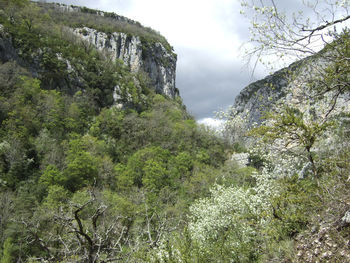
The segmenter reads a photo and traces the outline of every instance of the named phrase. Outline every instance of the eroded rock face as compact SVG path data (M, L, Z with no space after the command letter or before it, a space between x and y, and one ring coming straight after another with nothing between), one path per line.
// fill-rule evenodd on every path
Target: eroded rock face
M288 67L280 70L268 76L245 87L235 99L234 106L235 111L244 118L249 128L256 124L258 125L262 123L264 114L274 109L277 105L281 104L286 105L288 96L290 100L290 92L296 92L295 86L298 79L298 74L306 71L303 69L305 61L299 61L292 64ZM297 99L293 96L293 100ZM306 76L300 77L303 79Z
M19 59L19 58L11 42L11 38L9 38L4 31L4 29L3 25L0 24L0 61L4 63L5 62L12 60L18 61Z
M320 73L325 68L331 64L326 56L319 56L315 55L292 64L288 67L278 71L261 80L255 82L244 88L236 98L233 106L234 114L245 120L247 130L251 128L255 125L260 125L264 120L264 115L268 112L275 111L285 106L296 108L307 114L315 114L322 118L328 112L336 91L332 92L327 92L320 97L313 87L318 78L322 79ZM336 106L331 113L335 115L341 112L350 112L349 106L350 94L347 92L338 96Z
M74 34L78 35L82 39L95 46L99 51L106 52L114 60L119 59L123 61L133 72L137 72L141 69L142 47L140 39L138 37L130 36L124 33L115 32L109 35L105 33L86 27L82 28L73 29Z
M234 153L231 157L231 161L235 161L239 168L243 168L247 166L249 163L249 153Z
M172 53L167 51L165 47L160 43L148 43L143 41L137 36L132 36L124 33L116 32L108 34L86 27L73 29L74 34L78 36L85 41L93 45L100 51L104 52L114 60L119 59L134 72L138 72L143 71L150 77L151 85L155 87L156 92L167 95L173 99L177 94L175 85L176 69L176 56Z
M285 96L286 90L288 83L288 79L285 73L281 71L279 71L274 74L267 77L262 80L257 81L249 85L243 89L235 99L234 107L238 114L242 115L246 121L248 126L251 127L255 123L260 124L262 121L262 117L265 111L269 111L276 102L280 99Z

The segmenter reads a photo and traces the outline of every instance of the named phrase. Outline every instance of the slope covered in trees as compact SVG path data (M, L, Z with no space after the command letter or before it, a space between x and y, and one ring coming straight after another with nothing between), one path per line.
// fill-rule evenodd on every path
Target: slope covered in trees
M348 54L349 35L347 31L337 35L318 56L330 62L316 68L319 75L309 74L310 78L297 75L304 70L290 72L286 70L289 86L284 93L292 94L296 87L309 97L294 104L284 98L265 113L260 125L248 131L242 116L229 114L224 139L198 125L186 111L180 97L171 98L155 92L145 72L134 72L120 61L116 61L70 32L69 28L87 26L105 33L121 32L141 37L146 49L157 41L171 49L163 37L133 21L108 13L101 17L99 11L82 8L75 15L64 17L58 15L52 5L37 4L19 0L0 0L0 115L0 262L345 262L349 261L348 243L350 238L349 185L349 112L339 101L347 97L349 79ZM283 17L272 7L253 7L260 15L280 15L276 19L280 21ZM116 104L113 96L116 86L120 87L120 101ZM263 81L273 90L274 82Z
M205 195L208 190L207 181L212 182L215 178L203 176L206 172L214 170L222 164L225 158L223 142L208 131L198 126L182 104L180 97L173 99L155 93L145 74L132 72L119 61L111 61L108 57L69 33L66 26L74 26L72 17L58 17L50 7L24 1L1 1L1 58L0 73L1 77L0 104L0 147L1 227L0 232L1 262L40 262L44 260L55 262L125 262L146 261L151 250L159 246L165 235L183 227L188 206L195 197ZM141 34L145 41L166 41L149 29L144 29L138 24L130 24L126 19L123 23L129 34ZM123 107L113 105L113 88L118 85L122 89ZM91 22L91 10L82 10L77 19ZM100 19L96 27L111 25L113 21L107 17L106 20Z

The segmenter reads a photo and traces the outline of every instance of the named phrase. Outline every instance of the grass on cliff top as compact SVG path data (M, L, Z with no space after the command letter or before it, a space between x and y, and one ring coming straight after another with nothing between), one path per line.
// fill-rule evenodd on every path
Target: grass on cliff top
M48 12L54 21L64 24L70 27L84 27L84 26L98 30L107 34L111 34L114 32L122 32L130 35L139 36L143 40L150 43L154 43L159 42L164 46L169 53L173 53L173 47L168 42L164 36L160 35L160 33L148 27L143 27L140 23L127 18L123 17L111 12L103 12L103 17L100 11L84 7L79 7L81 12L71 12L66 9L59 8L59 4L38 3L39 6Z

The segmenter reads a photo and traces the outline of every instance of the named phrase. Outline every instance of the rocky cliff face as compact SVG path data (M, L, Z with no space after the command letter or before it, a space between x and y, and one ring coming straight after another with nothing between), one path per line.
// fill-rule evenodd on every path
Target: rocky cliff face
M142 27L140 23L124 17L111 13L88 9L83 7L69 6L61 4L54 4L38 3L45 11L55 11L50 14L55 18L69 16L66 20L69 21L65 26L68 32L73 33L76 37L75 41L80 39L84 42L92 45L98 50L114 61L119 60L130 69L131 73L145 73L149 78L149 84L157 93L166 95L171 98L175 98L179 94L175 84L176 72L176 64L177 58L171 47L161 35L151 29ZM41 67L43 53L46 48L33 49L31 56L35 58L28 62L21 58L19 47L14 47L11 36L3 32L2 24L0 27L0 59L3 63L12 59L29 70L34 77L38 77L43 71ZM73 85L69 84L67 89L72 89L74 94L75 90L72 86L81 88L81 80L74 68L71 68L69 58L62 59L61 54L57 53L57 58L67 65L68 79ZM104 33L94 28L95 22L98 27L105 24L107 29ZM126 32L109 32L114 24ZM89 21L91 20L90 27L84 26ZM80 21L80 18L86 16L84 20ZM74 20L74 16L79 18Z
M244 88L235 99L234 105L234 109L236 112L236 114L243 116L249 126L251 126L255 123L261 123L264 112L269 111L277 101L285 96L286 94L287 87L289 83L288 75L285 70L281 70L277 72L251 84Z
M6 62L12 59L13 60L18 60L18 57L16 51L13 47L11 42L7 37L6 39L6 34L5 34L3 25L0 24L0 61Z
M165 47L162 43L153 40L145 39L137 35L121 32L105 33L86 26L72 29L73 33L85 41L93 45L100 51L108 53L113 60L118 59L124 62L124 64L130 68L132 72L145 72L149 77L152 85L155 89L157 93L164 94L172 98L179 94L175 84L176 72L176 55L170 49ZM82 12L91 14L108 19L117 23L121 23L125 25L131 25L136 27L143 28L140 23L125 17L112 13L106 12L75 6L69 6L61 4L54 4L53 8L58 9L62 12L62 16L66 13Z
M83 40L95 46L99 50L106 53L114 60L119 59L123 61L126 66L130 67L132 72L137 72L144 71L150 78L152 87L153 85L157 92L173 98L177 95L177 90L175 86L176 68L176 58L175 54L168 52L164 46L160 43L148 43L139 39L141 37L129 35L125 33L115 32L111 34L107 34L88 27L81 28L76 28L72 30L74 34L78 36Z
M321 73L324 68L328 66L330 62L323 56L316 55L296 62L287 67L282 69L263 79L255 82L245 87L235 99L233 107L234 110L233 114L242 118L245 122L246 128L250 128L255 125L259 125L263 122L265 113L272 111L284 106L288 106L300 109L303 112L310 114L317 109L319 116L325 115L334 97L334 92L329 92L325 94L320 98L317 93L313 88L318 78L322 78ZM337 100L337 105L333 112L335 115L341 111L348 111L348 101L350 98L350 93L340 94Z

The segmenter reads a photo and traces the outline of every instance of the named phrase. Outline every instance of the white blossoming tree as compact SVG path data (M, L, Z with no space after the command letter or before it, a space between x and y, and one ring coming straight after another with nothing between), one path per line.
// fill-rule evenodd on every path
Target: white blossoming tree
M257 259L261 251L262 241L264 237L263 230L267 227L273 216L273 210L271 204L271 199L278 195L278 190L275 186L274 180L266 170L261 174L254 173L252 176L256 179L256 185L253 187L231 186L226 187L219 185L215 185L211 190L211 195L207 198L201 199L194 203L190 208L191 220L189 226L189 231L191 236L199 245L201 253L219 253L218 258L222 259L226 257L237 262L251 262Z

